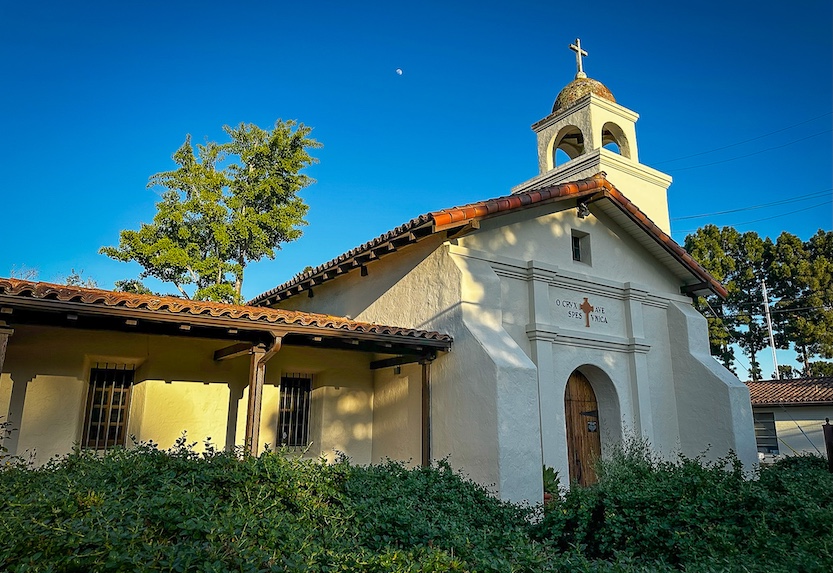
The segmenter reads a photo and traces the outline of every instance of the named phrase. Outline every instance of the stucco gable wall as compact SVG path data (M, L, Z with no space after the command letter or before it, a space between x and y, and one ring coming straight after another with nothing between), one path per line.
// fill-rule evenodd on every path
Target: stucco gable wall
M494 376L489 376L492 360L470 334L463 318L462 295L463 274L451 258L446 247L440 247L414 266L408 261L401 261L399 269L390 269L394 261L388 261L387 269L399 278L387 291L380 293L357 319L437 330L451 335L455 340L452 352L443 355L431 364L432 420L432 452L435 459L448 456L455 467L464 471L480 483L497 485L499 479L497 449L496 401ZM407 416L407 409L401 408L398 416ZM419 427L408 430L418 433Z
M499 278L488 264L452 254L450 246L446 245L437 250L381 297L360 317L364 320L377 320L447 332L455 338L452 352L441 356L431 365L433 453L435 458L448 455L454 465L481 483L494 486L503 498L534 501L540 498L540 431L538 423L537 385L534 365L503 327Z
M577 217L575 208L552 212L552 206L543 206L524 210L482 221L480 230L460 238L457 243L463 247L495 254L522 261L532 260L555 266L564 271L612 281L637 281L654 293L680 294L680 281L612 220L591 204L591 215L583 219ZM590 241L590 263L573 261L571 234L573 230L588 234Z
M403 247L397 252L367 263L368 275L363 277L357 269L313 288L314 297L310 298L306 291L271 306L278 308L343 316L348 316L357 320L367 320L359 317L381 296L389 291L444 242L444 232L408 246ZM394 322L386 322L397 326L414 327L414 325Z

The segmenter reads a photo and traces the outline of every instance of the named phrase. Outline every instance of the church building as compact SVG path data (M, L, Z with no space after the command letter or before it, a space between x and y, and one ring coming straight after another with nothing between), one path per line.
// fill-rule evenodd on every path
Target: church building
M130 435L167 446L185 429L195 441L210 436L216 444L261 449L264 443L297 449L302 455L332 457L341 451L360 464L390 458L426 464L441 458L510 501L541 501L543 465L554 467L564 482L593 483L595 460L630 436L645 438L660 455L724 455L731 450L750 466L758 460L748 389L709 354L706 320L693 308L691 297L707 293L726 295L725 289L671 239L666 191L672 178L639 162L635 125L639 115L617 103L609 89L584 74L579 40L573 45L579 73L557 96L551 113L534 124L540 174L495 198L426 213L239 306L0 279L0 414L15 431L4 443L11 454L38 451L39 459L68 451L74 443L101 449L125 443Z
M554 467L564 481L592 482L594 459L628 436L645 437L659 453L724 455L732 449L748 464L757 460L748 389L710 355L706 322L692 306L691 297L712 292L725 297L725 289L671 239L667 195L672 178L639 162L635 125L638 114L620 105L604 84L585 76L581 58L586 54L576 39L577 76L557 95L551 113L531 126L537 137L539 174L501 197L425 214L253 299L250 304L350 316L363 320L450 333L455 345L431 364L431 448L433 459L446 457L481 483L494 483L503 497L518 499L537 497L542 464Z

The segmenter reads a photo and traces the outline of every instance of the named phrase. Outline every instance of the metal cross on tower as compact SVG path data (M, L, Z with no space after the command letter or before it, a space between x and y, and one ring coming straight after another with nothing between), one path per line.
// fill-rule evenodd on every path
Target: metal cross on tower
M589 54L584 50L581 47L580 39L576 38L575 44L570 44L570 49L576 52L577 71L576 78L585 78L587 77L583 69L582 56L586 56Z

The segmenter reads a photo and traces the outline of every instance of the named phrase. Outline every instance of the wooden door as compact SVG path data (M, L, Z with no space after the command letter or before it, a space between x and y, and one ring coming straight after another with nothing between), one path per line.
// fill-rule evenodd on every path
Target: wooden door
M576 482L583 486L589 485L596 482L594 466L595 462L601 455L600 430L598 411L598 405L595 394L587 378L576 370L570 375L565 392L565 406L570 482Z

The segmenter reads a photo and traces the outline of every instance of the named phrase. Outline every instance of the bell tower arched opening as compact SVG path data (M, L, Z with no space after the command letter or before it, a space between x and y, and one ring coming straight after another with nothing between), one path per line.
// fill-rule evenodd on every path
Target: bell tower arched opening
M585 140L581 129L573 125L567 125L559 131L552 141L552 158L553 166L558 166L585 153Z
M612 122L606 122L602 128L602 146L607 149L630 159L631 153L629 142L623 130L616 124Z

